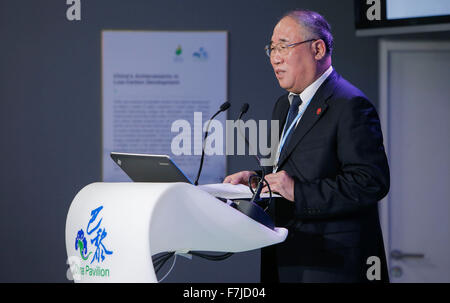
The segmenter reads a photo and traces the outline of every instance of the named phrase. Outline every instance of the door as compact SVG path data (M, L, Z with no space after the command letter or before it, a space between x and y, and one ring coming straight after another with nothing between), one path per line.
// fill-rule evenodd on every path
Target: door
M391 173L391 188L389 194L380 205L382 223L390 272L391 282L450 282L450 42L399 42L380 40L380 114Z

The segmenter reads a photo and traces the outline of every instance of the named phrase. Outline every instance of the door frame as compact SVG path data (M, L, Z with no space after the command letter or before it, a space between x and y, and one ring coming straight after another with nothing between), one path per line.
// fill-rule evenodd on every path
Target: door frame
M390 56L392 52L423 51L450 51L450 41L446 40L403 40L381 39L379 41L379 113L381 126L384 138L384 144L388 160L390 164L390 130L389 119L390 115L389 110L389 86ZM381 200L379 205L380 217L380 222L382 229L386 256L389 269L390 267L390 252L392 248L390 229L392 219L390 215L390 194L388 193L385 198Z

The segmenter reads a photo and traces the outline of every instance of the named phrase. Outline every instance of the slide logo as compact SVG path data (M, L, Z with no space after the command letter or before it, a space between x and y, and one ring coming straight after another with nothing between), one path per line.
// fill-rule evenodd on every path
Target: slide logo
M182 45L178 45L176 49L175 50L175 56L173 60L175 61L173 62L183 62L183 55L182 57L183 50L181 46Z
M179 44L175 51L176 56L180 56L182 53L182 49L180 45Z
M204 47L200 47L199 50L194 52L193 55L194 60L199 61L206 61L208 58L208 53L205 49Z

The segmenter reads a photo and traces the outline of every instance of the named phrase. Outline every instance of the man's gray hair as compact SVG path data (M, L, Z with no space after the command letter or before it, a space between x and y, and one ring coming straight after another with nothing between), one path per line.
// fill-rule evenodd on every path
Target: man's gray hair
M307 10L294 10L286 13L281 19L285 17L291 17L300 25L314 37L307 38L317 38L323 40L326 46L326 55L331 55L333 48L333 37L331 33L331 27L324 17L318 13L313 11Z

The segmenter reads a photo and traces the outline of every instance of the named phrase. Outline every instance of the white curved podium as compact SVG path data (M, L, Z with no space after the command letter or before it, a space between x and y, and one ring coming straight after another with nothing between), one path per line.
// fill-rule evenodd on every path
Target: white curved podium
M187 183L93 183L83 188L75 197L70 207L67 217L65 234L68 259L75 282L157 282L152 261L152 255L168 251L195 251L240 252L255 249L285 241L287 230L283 228L270 229L207 193Z

